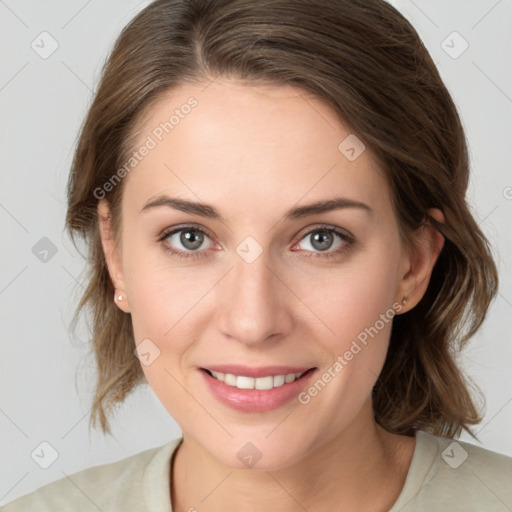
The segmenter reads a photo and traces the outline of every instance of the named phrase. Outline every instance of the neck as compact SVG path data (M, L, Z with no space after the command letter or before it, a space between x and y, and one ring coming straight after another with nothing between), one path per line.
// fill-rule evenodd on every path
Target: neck
M221 510L228 512L242 509L247 512L267 510L278 512L290 512L304 509L310 512L330 510L354 511L358 510L385 511L390 509L402 490L415 446L415 439L389 433L374 422L371 403L367 403L353 422L336 437L320 445L297 463L284 469L270 471L262 470L242 470L229 467L215 459L199 444L185 435L173 459L171 496L174 512L194 510L204 512Z

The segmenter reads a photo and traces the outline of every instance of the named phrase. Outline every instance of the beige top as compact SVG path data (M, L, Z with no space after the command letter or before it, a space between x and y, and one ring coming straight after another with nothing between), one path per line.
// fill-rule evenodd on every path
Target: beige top
M409 470L401 493L390 512L434 512L438 511L461 512L508 512L512 511L512 458L460 441L454 441L418 431L416 435L416 444ZM78 472L46 485L5 505L1 510L7 512L99 512L128 512L133 511L172 512L170 500L170 459L183 438L177 438L162 446L147 450L116 462L92 467ZM197 504L197 511L202 508Z

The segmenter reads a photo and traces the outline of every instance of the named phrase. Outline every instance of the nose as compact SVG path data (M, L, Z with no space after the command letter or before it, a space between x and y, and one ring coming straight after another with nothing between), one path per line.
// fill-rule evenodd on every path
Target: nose
M233 268L219 286L216 306L217 310L217 325L223 335L244 344L257 346L270 339L274 341L290 332L293 323L292 310L294 296L282 281L286 281L273 267L267 256L268 252L263 251L255 261L249 262L235 253L233 257Z

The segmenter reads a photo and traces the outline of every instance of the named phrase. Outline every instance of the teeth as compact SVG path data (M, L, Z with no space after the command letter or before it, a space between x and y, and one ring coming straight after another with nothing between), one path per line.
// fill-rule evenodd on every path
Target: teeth
M254 389L255 385L255 379L251 377L241 376L237 376L236 385L237 388L242 389Z
M213 372L211 373L220 380L231 386L236 386L237 378L235 375L231 374L225 374L217 372Z
M268 390L293 382L304 373L293 373L284 375L268 376L255 378L244 376L237 376L233 374L221 373L223 372L210 371L213 376L218 380L230 386L239 388L240 389L247 389Z
M283 375L277 375L273 377L273 386L276 387L282 386L285 382L285 376Z
M268 377L263 377L255 379L254 378L255 384L255 389L262 390L268 390L273 388L274 387L273 380L274 382L273 376L266 376Z

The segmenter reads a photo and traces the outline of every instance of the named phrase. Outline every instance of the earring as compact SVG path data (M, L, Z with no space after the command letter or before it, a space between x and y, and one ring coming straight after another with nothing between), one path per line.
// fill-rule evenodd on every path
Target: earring
M117 296L117 300L120 301L124 300L123 299L123 297L124 296L121 295Z
M404 305L405 306L408 301L408 297L409 296L405 295L402 300L402 305Z

